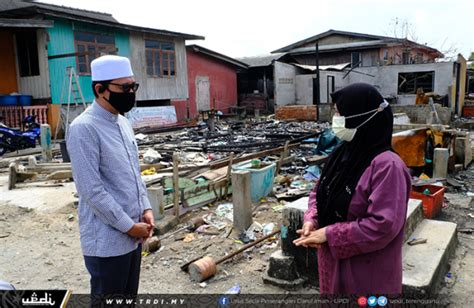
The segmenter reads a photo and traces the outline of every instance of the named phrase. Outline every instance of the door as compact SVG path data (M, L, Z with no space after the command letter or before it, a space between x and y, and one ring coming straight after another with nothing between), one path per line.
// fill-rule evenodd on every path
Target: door
M197 108L198 112L203 111L208 111L211 109L210 106L210 88L209 77L207 76L197 76L195 81L196 85L196 98Z
M13 92L19 92L17 82L16 63L14 53L14 45L13 35L10 31L6 30L0 30L0 65L2 72L2 77L0 80L0 94L9 94Z

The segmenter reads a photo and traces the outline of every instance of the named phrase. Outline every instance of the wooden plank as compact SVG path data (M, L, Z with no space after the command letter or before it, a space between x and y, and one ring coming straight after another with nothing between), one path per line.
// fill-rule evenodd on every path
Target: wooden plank
M179 197L180 193L179 184L179 165L178 167L179 161L179 155L177 152L173 153L173 180L174 200L173 198L174 204L174 215L179 218Z

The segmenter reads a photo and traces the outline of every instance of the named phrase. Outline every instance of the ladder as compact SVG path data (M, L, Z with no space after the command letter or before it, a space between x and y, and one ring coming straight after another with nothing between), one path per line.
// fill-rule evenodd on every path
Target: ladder
M55 136L54 140L56 141L58 132L60 126L65 125L65 137L67 134L68 128L70 124L69 121L70 107L72 102L77 108L81 103L85 111L87 107L79 82L79 78L73 66L67 66L66 69L66 75L62 86L60 102L61 106L65 103L67 104L66 118L64 122L62 119L61 112L61 108L59 108L58 121L55 132ZM67 94L67 102L65 99Z

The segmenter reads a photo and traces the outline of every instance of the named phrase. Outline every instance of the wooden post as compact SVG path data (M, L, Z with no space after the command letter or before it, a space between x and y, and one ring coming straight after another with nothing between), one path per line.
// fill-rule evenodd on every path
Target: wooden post
M179 218L179 199L180 195L179 184L179 155L176 151L173 154L173 180L174 200L174 213L175 217Z
M232 174L233 198L232 196L233 204L233 226L241 232L247 229L253 222L252 215L251 188L251 176L250 172L246 171L234 171Z
M290 141L288 139L285 143L284 148L279 161L278 161L276 170L275 175L278 175L280 171L280 169L283 163L284 159L288 156L289 150L289 145Z
M225 192L224 197L227 198L228 194L228 190L230 183L231 185L230 180L232 169L234 154L232 151L229 158L229 163L226 177L226 181Z
M42 150L42 157L44 161L48 162L52 161L52 156L51 135L51 130L50 125L46 124L41 124L40 129L40 142Z

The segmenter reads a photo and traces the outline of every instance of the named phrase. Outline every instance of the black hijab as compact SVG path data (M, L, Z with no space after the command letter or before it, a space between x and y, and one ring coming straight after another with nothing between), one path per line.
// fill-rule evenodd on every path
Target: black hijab
M343 142L330 156L322 172L317 190L318 225L322 227L347 220L347 212L356 186L360 178L375 156L387 150L391 150L391 142L393 127L393 115L390 107L388 106L359 128L351 142ZM373 86L362 83L357 83L348 86L331 94L333 100L341 116L349 116L363 113L376 109L384 100L382 96ZM352 118L346 120L346 128L355 128L374 114L369 114Z

